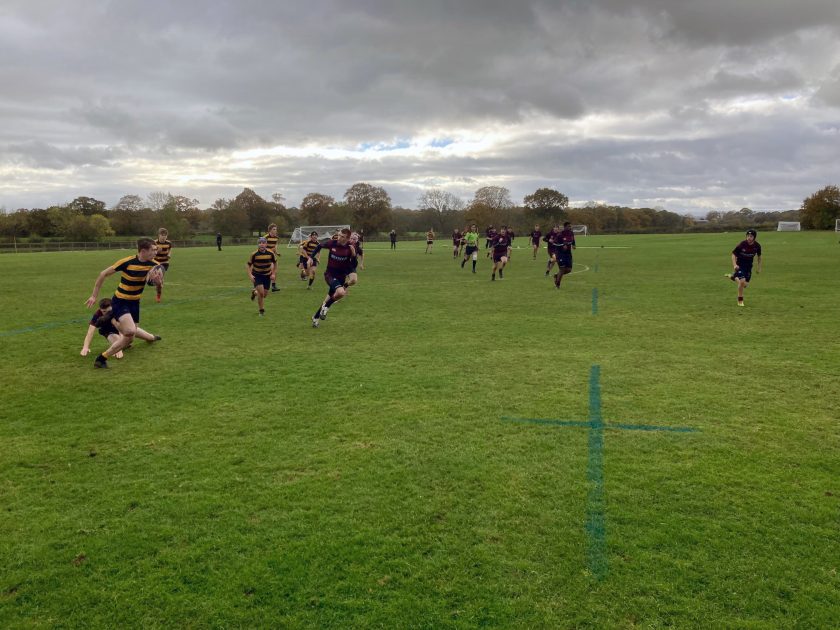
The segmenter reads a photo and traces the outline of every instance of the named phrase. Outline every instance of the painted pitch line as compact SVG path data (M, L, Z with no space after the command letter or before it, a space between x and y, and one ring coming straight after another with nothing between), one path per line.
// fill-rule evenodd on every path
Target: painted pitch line
M507 421L566 427L589 428L588 437L587 479L588 486L585 528L587 543L587 568L596 580L600 582L608 575L608 564L606 538L606 504L603 460L604 442L604 431L610 429L691 433L699 430L688 427L675 427L641 424L604 424L601 409L600 365L592 365L590 370L589 389L588 422L581 421L529 418L518 418L503 416L502 420Z

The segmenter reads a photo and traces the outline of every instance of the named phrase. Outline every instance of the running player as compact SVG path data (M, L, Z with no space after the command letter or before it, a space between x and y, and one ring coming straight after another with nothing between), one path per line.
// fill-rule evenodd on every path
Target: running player
M461 263L461 268L463 268L469 258L472 258L472 272L476 274L476 264L478 256L478 244L479 236L476 225L472 225L466 230L464 235L465 247L464 257Z
M503 280L503 270L508 261L510 255L511 245L506 229L503 225L498 235L494 237L492 245L493 260L494 264L492 270L491 280L495 282L496 276L496 272L498 269L499 278Z
M485 244L485 249L488 250L490 249L493 240L497 234L497 232L494 226L490 224L485 232L486 239ZM489 258L489 251L487 255Z
M156 302L161 303L163 280L166 272L168 272L170 261L172 244L168 239L168 229L161 227L158 232L158 237L155 242L156 250L155 261L160 269L159 277L161 281L152 283L156 288Z
M365 270L362 234L352 232L348 242L354 247L356 253L356 257L351 259L352 266L352 270L347 276L347 278L343 287L348 288L358 283L358 278L357 269Z
M462 235L461 231L457 228L455 228L452 233L453 255L453 259L457 259L459 256L459 252L461 245Z
M275 257L275 265L280 256L277 250L279 238L277 230L278 230L277 225L272 223L268 226L266 238L267 242L267 248ZM271 291L275 292L279 290L274 277L271 278Z
M746 231L746 238L742 241L732 250L731 257L733 268L733 274L724 274L733 281L737 283L738 290L737 299L737 303L739 307L744 307L744 290L749 284L751 277L754 262L757 261L756 273L760 273L762 264L762 249L760 245L756 240L757 234L753 228Z
M567 274L571 273L573 264L572 257L572 250L576 249L575 235L571 228L571 222L564 222L563 229L554 239L555 260L558 266L558 271L554 276L555 287L559 289L563 276Z
M548 261L545 276L548 276L552 267L556 261L555 254L555 247L554 242L559 236L560 228L557 224L543 237L543 241L547 243L547 247Z
M339 232L337 239L332 240L318 246L312 253L312 257L316 256L322 248L329 251L327 266L323 277L328 286L328 295L312 317L312 327L318 327L321 320L326 319L329 308L336 302L342 299L348 293L345 283L349 274L353 272L352 259L356 257L356 250L349 242L351 232L347 227Z
M319 244L317 231L312 231L307 240L301 242L299 246L299 260L298 265L301 275L301 280L309 279L307 289L311 289L314 279L318 260L311 257L311 254Z
M533 259L536 259L537 253L540 247L540 240L542 236L539 225L535 225L533 230L530 234L530 240L532 245L533 251Z
M435 239L435 234L432 228L427 231L426 236L427 240L425 254L430 253Z
M151 272L156 265L154 259L156 252L154 241L149 238L142 238L137 241L137 254L119 260L98 274L91 296L86 300L86 305L89 309L95 305L102 286L106 278L119 271L121 275L119 284L111 300L112 317L120 334L105 351L98 355L94 362L94 368L108 368L107 359L130 345L135 336L150 342L159 341L162 337L148 333L137 327L140 321L140 300L150 272L159 275L159 271Z
M270 285L274 283L276 275L276 258L274 253L268 249L268 242L267 237L259 237L258 242L258 249L251 254L246 264L246 269L252 284L251 300L258 298L259 315L264 317L264 300Z

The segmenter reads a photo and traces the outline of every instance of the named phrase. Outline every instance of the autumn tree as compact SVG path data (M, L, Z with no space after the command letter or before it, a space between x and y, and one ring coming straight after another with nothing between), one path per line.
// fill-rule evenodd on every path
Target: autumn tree
M527 214L530 218L531 222L546 224L554 224L566 218L564 212L568 208L569 200L567 196L556 190L546 187L537 189L534 193L524 197L523 204Z
M318 193L309 193L303 198L300 208L300 216L301 220L308 225L326 225L325 218L335 203L335 199L329 195Z
M354 226L368 234L378 231L386 227L391 222L391 200L384 188L376 187L366 183L356 183L345 192L344 198L352 213Z
M800 215L803 227L810 229L830 229L834 227L836 219L840 217L840 189L834 185L828 185L805 199L800 210Z

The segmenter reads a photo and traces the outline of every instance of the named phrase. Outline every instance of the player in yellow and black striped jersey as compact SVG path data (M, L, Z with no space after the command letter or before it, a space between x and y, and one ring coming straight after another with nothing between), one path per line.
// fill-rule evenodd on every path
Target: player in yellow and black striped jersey
M100 368L108 368L107 359L132 344L135 336L150 342L159 341L160 337L137 328L140 318L139 302L149 274L156 266L155 259L156 249L153 239L142 238L137 241L138 251L135 255L123 258L101 272L97 278L91 295L86 302L88 309L95 305L103 283L107 277L120 272L120 281L111 301L113 319L121 336L105 351L97 356L93 366Z
M312 254L319 244L317 231L312 231L307 239L301 242L298 249L299 257L299 261L297 265L300 270L300 274L301 280L309 279L307 288L310 289L314 281L315 273L318 262L317 258L312 258Z
M160 303L162 295L163 278L169 268L172 244L168 239L168 230L165 228L159 228L158 237L155 243L157 250L154 260L161 269L159 282L154 282L156 289L156 302Z
M270 284L275 281L276 273L276 257L267 247L267 237L260 237L258 240L258 249L251 254L247 263L247 267L248 275L253 284L253 288L251 294L251 300L258 298L259 315L264 316L264 300Z
M277 250L279 239L277 231L278 229L276 224L269 224L267 234L264 238L267 240L267 249L274 254L276 259L279 259L279 254ZM275 292L279 290L274 279L272 279L271 286L271 291Z

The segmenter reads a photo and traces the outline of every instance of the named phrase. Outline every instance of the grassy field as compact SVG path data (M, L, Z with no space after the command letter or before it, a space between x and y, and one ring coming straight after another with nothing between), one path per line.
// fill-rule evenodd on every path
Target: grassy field
M836 236L828 233L760 233L766 265L747 291L746 308L735 307L735 286L723 277L740 234L585 237L575 255L576 270L557 291L521 241L503 280L491 283L483 254L477 275L458 268L444 240L427 256L421 243L370 246L361 282L316 331L308 320L325 293L320 275L311 292L296 278L294 251L283 251L279 292L269 296L264 319L250 300L244 265L250 248L175 250L162 304L144 298L141 325L164 339L150 346L140 341L106 372L79 355L90 312L83 308L97 273L128 251L27 254L0 256L0 380L0 627L547 627L631 627L829 628L840 622L840 282Z

